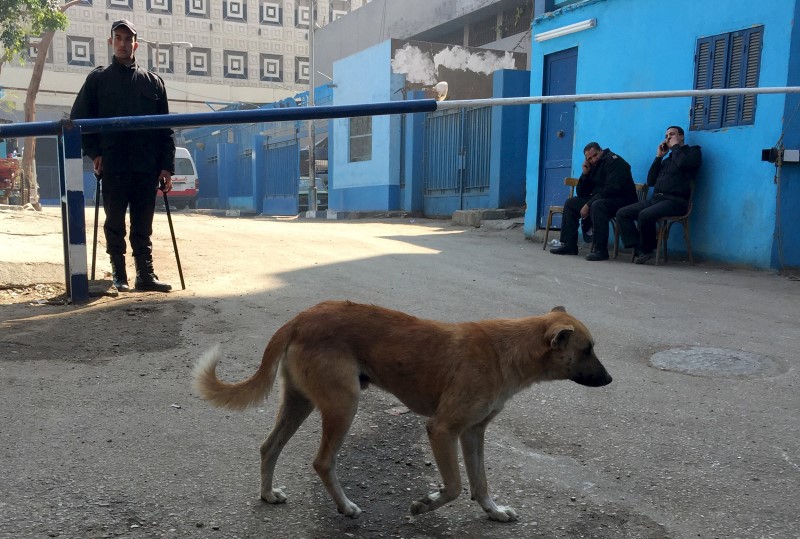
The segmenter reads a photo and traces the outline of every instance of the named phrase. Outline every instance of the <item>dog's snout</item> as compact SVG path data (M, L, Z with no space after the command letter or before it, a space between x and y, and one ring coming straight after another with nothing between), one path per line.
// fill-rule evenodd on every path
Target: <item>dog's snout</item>
M609 384L614 380L603 365L597 362L597 368L590 371L584 371L576 373L571 379L573 381L582 385L593 387L601 387Z

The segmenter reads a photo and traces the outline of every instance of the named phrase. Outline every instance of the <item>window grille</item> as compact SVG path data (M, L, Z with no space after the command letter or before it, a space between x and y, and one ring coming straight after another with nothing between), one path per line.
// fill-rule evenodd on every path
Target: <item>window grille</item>
M368 161L372 159L372 117L367 116L365 117L354 117L349 119L349 162Z
M477 22L469 26L469 46L474 47L478 47L497 40L497 16L492 16Z

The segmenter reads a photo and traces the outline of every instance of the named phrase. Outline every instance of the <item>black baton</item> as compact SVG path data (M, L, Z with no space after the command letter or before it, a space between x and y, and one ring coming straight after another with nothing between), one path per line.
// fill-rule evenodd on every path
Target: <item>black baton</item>
M96 254L97 240L98 226L100 193L102 174L95 172L94 174L96 178L95 205L94 223L93 244L92 257L91 276L91 280L95 281Z
M183 290L186 289L177 245L170 210L167 193L165 190L165 183L162 179L160 182L159 188L162 192L170 230L180 279L181 285Z

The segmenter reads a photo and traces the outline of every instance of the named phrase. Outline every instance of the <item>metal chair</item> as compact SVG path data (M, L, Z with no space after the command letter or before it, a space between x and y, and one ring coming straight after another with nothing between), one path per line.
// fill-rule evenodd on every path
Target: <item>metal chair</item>
M563 214L564 206L562 205L557 206L553 205L549 209L546 223L544 240L543 241L543 250L547 249L549 233L552 228L552 219L555 214ZM567 198L571 198L575 196L576 187L579 179L571 177L566 177L563 183L571 189ZM554 229L558 231L558 228Z
M616 217L612 217L610 221L613 227L614 233L614 258L618 258L620 235L619 228L616 221ZM649 191L649 187L647 183L637 183L635 185L638 201L641 202L647 199Z
M694 181L690 186L690 197L686 213L684 215L664 217L658 220L657 227L657 240L655 264L659 264L661 252L663 248L663 259L665 263L668 262L667 245L671 227L676 224L681 224L683 227L684 237L690 264L694 264L691 247L689 221L693 206L693 200L695 188Z

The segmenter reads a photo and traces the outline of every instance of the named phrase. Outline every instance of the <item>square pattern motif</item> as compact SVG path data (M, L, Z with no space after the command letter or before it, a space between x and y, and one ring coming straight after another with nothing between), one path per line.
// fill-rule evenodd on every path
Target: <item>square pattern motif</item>
M309 83L309 78L310 70L309 59L305 57L295 57L295 83Z
M247 19L246 14L246 3L241 0L225 0L223 7L223 17L225 20L234 21L246 22Z
M187 59L187 75L204 76L210 76L210 60L211 50L202 48L193 48L188 52Z
M147 11L151 12L167 14L172 14L172 0L147 0Z
M247 57L245 52L239 51L230 51L226 50L224 53L224 78L247 79Z
M149 50L150 70L157 73L172 73L172 51L171 47L162 46L157 50L154 45L150 45Z
M307 6L303 6L297 5L297 14L295 24L296 27L301 28L308 28L310 19L310 8Z
M192 17L209 18L209 4L208 0L185 0L185 11L187 15Z
M77 66L94 66L94 40L90 37L67 36L67 64Z
M260 23L264 24L279 25L283 25L282 16L282 5L277 2L270 2L262 1L260 8Z
M133 0L107 0L107 7L112 8L120 8L129 10L133 10Z
M270 82L283 82L283 58L281 55L267 54L261 54L260 60L261 66L260 80Z
M39 53L39 49L40 43L29 40L28 49L28 56L31 61L34 61L38 57ZM52 42L50 48L46 53L46 63L52 63Z

